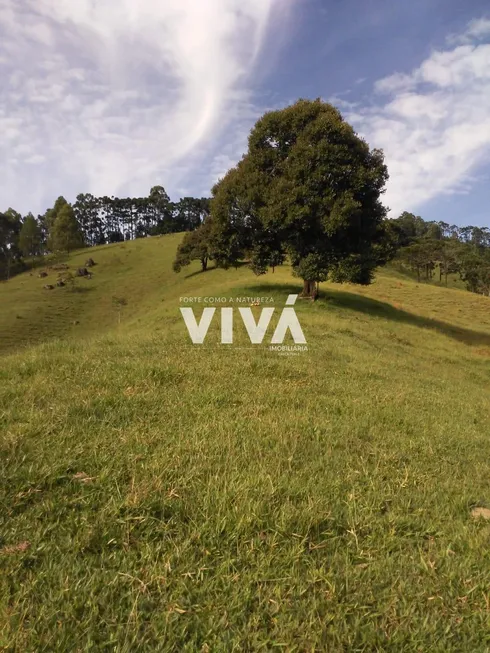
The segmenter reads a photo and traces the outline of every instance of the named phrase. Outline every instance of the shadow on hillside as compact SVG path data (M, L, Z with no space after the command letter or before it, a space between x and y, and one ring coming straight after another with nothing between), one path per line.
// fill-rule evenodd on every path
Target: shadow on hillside
M327 304L337 306L344 309L351 310L423 328L436 330L444 335L468 345L477 345L490 346L490 334L458 326L436 319L423 317L395 307L393 305L363 296L351 293L329 289L327 295L319 300Z
M442 334L465 344L490 347L490 334L458 326L436 319L420 316L401 309L396 308L391 304L357 294L333 289L329 287L327 291L320 283L320 296L316 305L327 310L331 307L336 307L386 319L395 322L403 323L422 328L435 330ZM292 284L260 284L249 288L251 293L261 294L282 292L285 300L288 294L301 293L301 286Z
M287 298L286 294L300 294L302 290L302 283L290 282L292 283L273 283L269 284L265 283L250 284L244 288L249 292L256 294L261 292L265 297L265 294L269 293L275 294L280 293L285 295L284 300L285 302Z

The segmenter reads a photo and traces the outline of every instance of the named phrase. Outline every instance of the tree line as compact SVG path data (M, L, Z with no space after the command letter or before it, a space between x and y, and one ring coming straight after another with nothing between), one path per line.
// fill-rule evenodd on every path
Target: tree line
M31 213L23 216L12 208L0 213L0 278L6 279L25 268L25 259L31 258L54 252L68 252L81 247L87 247L161 234L195 230L209 213L209 198L184 197L173 203L162 186L154 186L148 196L139 198L96 197L90 194L79 194L72 205L61 195L51 208L36 217Z
M399 218L390 221L389 225L391 236L396 248L395 260L403 267L410 269L417 277L418 281L424 280L431 281L437 273L437 280L447 286L449 274L458 274L468 290L479 294L490 295L490 229L486 227L466 226L460 227L441 221L424 221L421 217L405 211Z

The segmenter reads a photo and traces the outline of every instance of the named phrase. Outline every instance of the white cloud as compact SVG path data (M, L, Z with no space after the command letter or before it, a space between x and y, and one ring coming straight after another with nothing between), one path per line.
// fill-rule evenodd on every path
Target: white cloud
M35 154L24 160L26 164L36 165L44 163L46 159L43 155Z
M385 202L392 210L391 216L406 210L413 210L441 194L467 193L471 188L472 173L490 158L490 43L472 43L434 52L417 68L408 74L396 73L375 83L376 94L369 107L357 105L346 112L346 116L373 147L384 149L390 176ZM469 34L482 36L490 21L472 22L464 36L469 39Z
M12 204L23 210L43 210L60 192L72 199L76 192L92 192L96 194L147 193L151 185L161 183L171 191L197 162L205 144L213 143L240 111L249 113L249 77L264 39L270 13L279 0L121 0L23 0L0 0L0 74L6 82L0 88L0 172L3 178L0 206Z
M483 39L490 35L490 19L483 17L481 18L472 20L468 25L466 30L461 34L450 34L447 41L452 44L457 43L468 43L476 40Z

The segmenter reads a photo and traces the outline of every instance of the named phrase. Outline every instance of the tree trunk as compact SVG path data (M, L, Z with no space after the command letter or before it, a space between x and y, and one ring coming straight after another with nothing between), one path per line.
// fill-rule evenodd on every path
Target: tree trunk
M318 295L318 291L316 281L307 280L303 280L303 291L301 297L305 298L309 298L315 301Z
M203 272L207 270L208 259L206 258L202 258L201 261L202 270Z

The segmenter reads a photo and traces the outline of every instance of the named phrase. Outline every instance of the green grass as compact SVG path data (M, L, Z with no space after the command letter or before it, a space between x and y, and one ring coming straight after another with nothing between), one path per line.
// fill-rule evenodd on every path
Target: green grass
M490 299L408 280L394 271L382 270L370 288L324 284L316 304L298 302L297 312L308 342L308 352L288 357L268 350L267 345L244 349L219 345L218 322L212 325L204 346L192 346L179 313L179 296L272 296L278 313L288 294L301 286L286 266L257 279L246 267L197 273L197 266L176 275L170 271L178 235L99 248L89 251L97 263L93 279L76 282L86 291L41 290L45 280L24 274L0 286L2 354L0 361L0 512L0 646L9 651L400 651L481 652L490 650L490 523L470 518L473 506L490 506ZM120 325L112 296L126 298ZM69 263L81 265L88 254L80 251ZM236 325L237 344L246 345L246 336Z

